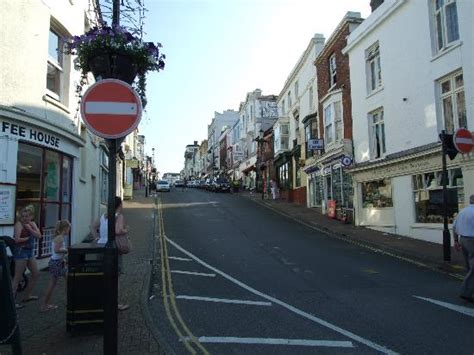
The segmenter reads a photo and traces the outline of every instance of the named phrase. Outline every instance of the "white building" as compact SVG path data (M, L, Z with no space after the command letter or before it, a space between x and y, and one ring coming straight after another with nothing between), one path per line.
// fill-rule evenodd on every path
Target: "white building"
M442 166L441 147L438 136L443 129L451 133L459 127L474 128L474 30L472 22L474 3L470 0L423 1L385 0L349 37L345 52L349 55L352 96L353 138L356 165L352 170L354 181L354 204L356 211L356 224L438 243L442 242ZM474 161L472 153L448 161L449 177L448 185L449 199L448 213L451 221L454 214L467 203L469 195L474 193Z
M306 205L306 193L307 177L303 170L307 153L305 143L306 139L313 136L313 127L317 128L317 122L314 115L317 111L317 89L315 59L323 48L325 40L322 34L314 34L295 66L290 73L278 97L278 107L279 117L274 126L274 144L275 166L280 193L283 198ZM309 133L304 131L309 129Z
M214 118L212 119L211 124L208 125L208 160L207 173L213 176L220 168L219 163L220 159L219 154L219 140L222 130L224 126L233 126L238 119L238 113L233 110L225 110L223 113L215 112Z
M185 160L184 165L184 174L183 178L189 181L199 177L198 164L198 154L199 148L198 141L194 141L194 143L186 146L184 156Z
M81 121L78 109L78 99L74 91L81 75L74 70L71 56L62 54L57 48L61 46L61 38L84 33L87 29L95 24L96 15L90 11L92 4L88 1L17 1L11 0L2 2L1 20L2 30L0 73L1 87L0 104L0 193L4 202L0 219L0 234L12 236L15 210L31 203L35 208L35 220L45 236L39 243L36 253L38 257L47 257L51 252L51 240L56 222L60 219L68 219L73 224L69 243L81 241L87 236L91 220L98 215L102 196L106 198L107 176L107 160L100 140L88 133Z
M239 113L240 142L235 146L236 152L243 151L243 158L239 168L240 173L239 175L243 178L244 184L247 188L252 189L256 187L257 155L257 143L255 140L259 135L260 130L264 131L273 125L278 116L277 106L276 102L278 98L274 95L262 95L261 89L255 89L254 91L247 94L245 101L240 104Z

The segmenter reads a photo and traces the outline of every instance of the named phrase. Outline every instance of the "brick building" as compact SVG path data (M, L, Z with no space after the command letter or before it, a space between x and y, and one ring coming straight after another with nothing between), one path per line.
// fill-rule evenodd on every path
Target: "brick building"
M328 40L315 62L317 75L318 101L319 120L318 118L319 138L324 138L324 149L314 155L305 169L308 175L308 184L312 193L310 197L313 203L313 207L320 207L323 213L327 213L332 216L343 218L347 214L352 217L353 211L353 201L352 180L345 167L351 163L353 154L352 141L351 91L349 65L349 59L347 55L342 54L342 50L346 45L346 38L363 20L358 12L348 12Z

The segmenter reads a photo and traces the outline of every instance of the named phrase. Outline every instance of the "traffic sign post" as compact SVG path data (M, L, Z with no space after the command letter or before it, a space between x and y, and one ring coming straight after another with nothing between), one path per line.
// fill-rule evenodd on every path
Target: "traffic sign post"
M115 79L104 79L91 86L85 93L81 102L81 114L84 122L91 132L103 138L114 139L124 137L136 129L141 119L142 109L141 101L134 89L128 84L122 81Z
M81 114L85 124L89 130L98 136L107 139L109 150L109 175L108 208L107 213L108 217L108 238L104 254L104 281L105 285L104 320L104 354L117 354L117 343L118 321L117 309L118 305L118 251L115 239L115 207L116 185L116 158L118 146L123 138L136 129L141 119L142 109L141 101L134 89L128 83L115 79L104 79L91 86L84 95L81 102Z
M465 154L470 153L474 146L474 142L472 133L467 129L463 128L460 128L454 133L453 138L453 142L454 146L459 153Z

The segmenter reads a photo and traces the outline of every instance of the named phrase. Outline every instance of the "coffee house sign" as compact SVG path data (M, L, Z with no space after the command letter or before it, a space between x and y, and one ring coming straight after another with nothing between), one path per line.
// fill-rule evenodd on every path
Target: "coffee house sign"
M60 147L61 139L53 134L34 128L14 123L7 121L0 121L0 133L6 134L9 136L14 136L27 141L49 147L59 149Z

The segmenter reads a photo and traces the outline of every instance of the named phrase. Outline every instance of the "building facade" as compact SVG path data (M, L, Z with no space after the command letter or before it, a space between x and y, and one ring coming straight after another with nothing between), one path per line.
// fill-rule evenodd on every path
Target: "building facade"
M323 49L316 59L315 63L317 74L317 82L319 114L317 132L324 143L324 148L313 155L306 169L309 175L310 206L320 208L321 212L337 218L352 218L353 212L353 196L351 175L347 171L348 162L352 161L353 152L352 143L352 123L351 90L349 59L347 55L341 52L346 45L346 38L362 21L359 13L353 12L348 12L341 21L326 43Z
M443 219L442 176L442 160L439 136L442 130L451 133L461 126L473 130L474 124L474 84L472 13L472 2L468 0L434 1L420 1L386 0L356 29L350 34L345 52L349 55L351 71L353 129L355 166L351 170L354 182L355 222L359 225L438 243L442 242ZM448 161L448 212L450 223L456 213L468 202L468 196L474 192L474 161L472 152Z

